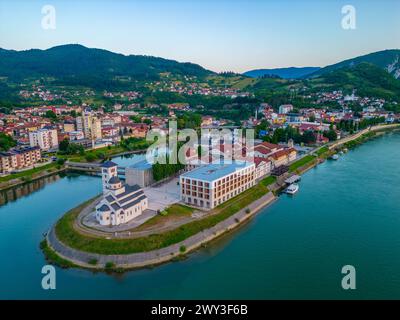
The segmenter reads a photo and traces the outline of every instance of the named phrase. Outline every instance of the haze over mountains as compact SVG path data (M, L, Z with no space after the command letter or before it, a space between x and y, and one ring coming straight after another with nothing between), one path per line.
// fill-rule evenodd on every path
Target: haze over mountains
M288 79L297 79L311 74L319 70L321 67L289 67L287 68L262 69L258 69L245 72L243 75L255 78L258 78L268 76L277 76L281 78Z

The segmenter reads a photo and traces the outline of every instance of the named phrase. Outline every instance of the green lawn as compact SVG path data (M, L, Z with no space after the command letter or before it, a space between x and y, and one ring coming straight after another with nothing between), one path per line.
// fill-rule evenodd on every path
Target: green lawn
M201 231L212 227L236 213L264 195L269 192L267 185L273 182L272 178L267 178L257 185L224 203L215 209L215 213L202 219L191 222L181 226L176 229L162 233L134 239L108 239L86 236L76 232L73 227L74 221L80 212L91 200L70 211L59 220L56 225L56 233L58 238L64 243L69 246L82 251L103 254L125 254L149 251L162 248L180 242ZM186 207L179 207L182 214L186 213Z
M309 155L306 156L295 162L290 165L289 170L291 172L293 172L302 167L305 165L310 163L316 159L316 157Z
M320 156L329 151L329 148L326 146L325 146L321 148L315 152L317 155L318 156Z
M55 163L51 163L46 165L39 167L27 170L13 174L3 177L0 177L0 182L4 182L19 178L31 178L36 174L45 171L50 171L48 172L54 171L55 168L56 170L57 164Z
M162 224L172 219L188 216L186 217L190 217L194 210L194 209L183 205L177 204L173 204L162 212L162 214L158 215L155 216L144 223L135 229L135 231L141 231L153 226Z

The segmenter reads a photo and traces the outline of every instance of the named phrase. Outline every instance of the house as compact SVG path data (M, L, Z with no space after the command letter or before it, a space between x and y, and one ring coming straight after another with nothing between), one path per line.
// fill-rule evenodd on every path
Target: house
M272 164L271 160L261 157L254 157L253 161L254 161L256 167L255 172L255 179L259 179L266 176L270 174L272 168Z
M36 146L37 147L18 147L11 149L6 152L0 152L0 173L7 173L11 172L15 170L20 170L32 166L36 163L41 160L41 155L40 148Z

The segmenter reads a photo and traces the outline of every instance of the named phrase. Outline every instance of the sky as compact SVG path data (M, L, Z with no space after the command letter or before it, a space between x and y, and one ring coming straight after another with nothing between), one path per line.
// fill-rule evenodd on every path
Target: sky
M394 0L229 0L79 0L0 0L0 47L5 49L24 50L33 48L46 49L56 45L75 43L125 54L143 54L199 64L208 69L219 72L224 71L244 72L252 69L297 66L325 66L353 57L381 50L400 48L400 0ZM356 29L342 29L342 7L346 5L355 7ZM44 29L41 24L44 17L42 7L49 4L55 8L55 29Z

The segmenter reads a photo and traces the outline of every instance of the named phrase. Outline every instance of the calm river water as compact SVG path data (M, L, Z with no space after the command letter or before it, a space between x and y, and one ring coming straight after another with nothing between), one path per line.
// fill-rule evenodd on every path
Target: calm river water
M400 298L400 134L388 134L363 145L343 156L337 161L328 161L305 174L302 179L299 193L293 197L283 196L271 206L265 209L247 225L215 242L207 248L191 254L187 260L167 264L151 269L134 271L118 276L113 276L81 270L57 268L57 290L45 291L41 288L41 268L46 263L39 247L44 232L66 211L101 192L100 178L80 175L57 176L50 179L0 193L0 299L41 299L80 298L101 299L204 298L211 299L250 298L259 299L282 298ZM357 272L357 290L347 292L341 288L341 267L348 264L353 265ZM125 158L116 161L126 165L130 161Z

